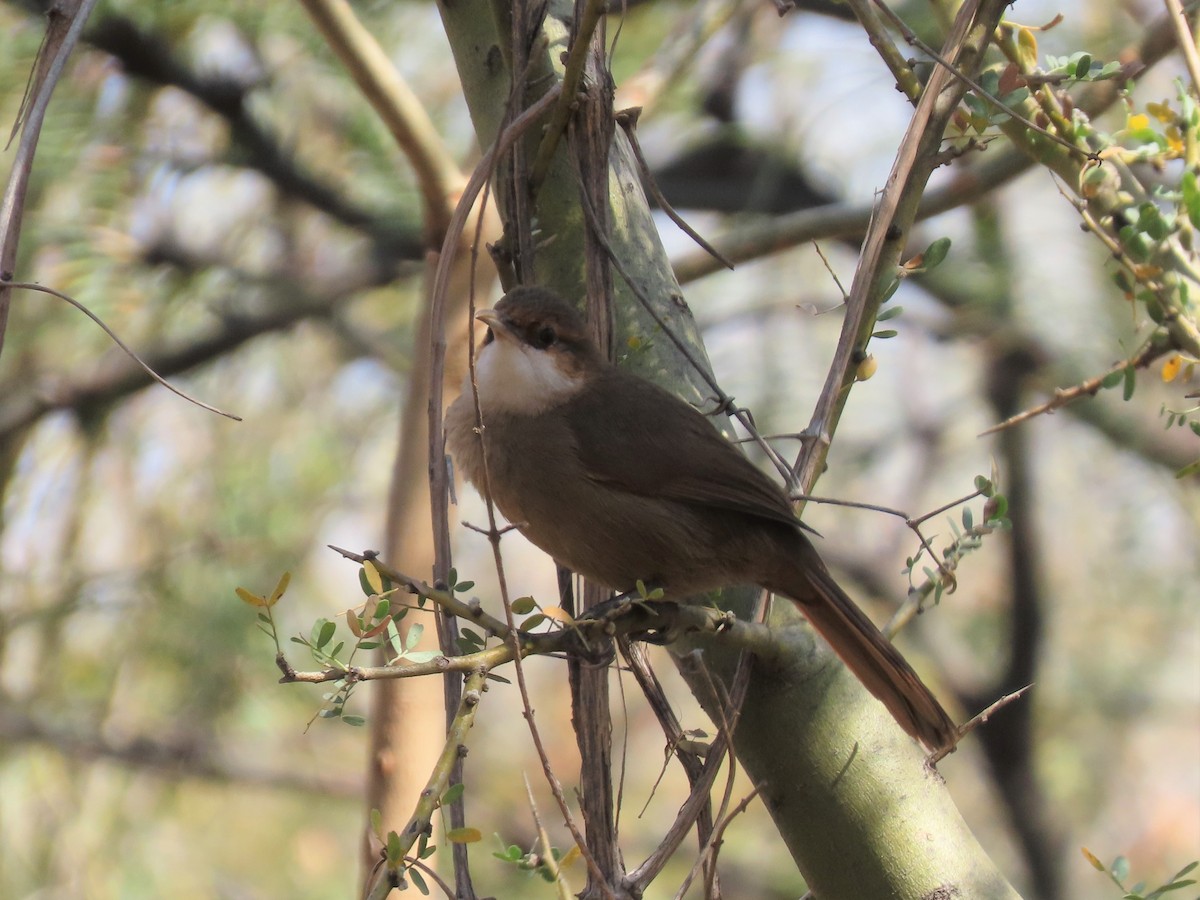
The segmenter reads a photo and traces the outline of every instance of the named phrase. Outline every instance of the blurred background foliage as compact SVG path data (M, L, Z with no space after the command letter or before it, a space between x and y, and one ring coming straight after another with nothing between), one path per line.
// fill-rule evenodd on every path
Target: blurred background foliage
M364 731L311 719L322 702L318 688L277 686L271 647L233 587L267 592L284 569L295 574L278 616L292 633L359 601L355 572L323 546L378 547L421 290L421 209L410 168L297 5L184 0L159 5L115 0L101 5L53 100L37 156L16 275L71 293L185 389L244 418L230 423L147 385L97 328L58 300L26 292L14 301L0 372L0 896L16 898L324 898L351 894L358 874ZM1199 443L1187 429L1164 430L1160 406L1181 407L1180 390L1142 372L1130 403L1113 391L1022 427L1019 437L977 437L990 424L1039 398L1066 371L1091 376L1131 352L1144 328L1110 279L1104 248L1086 235L1049 175L1035 169L980 202L926 222L910 249L949 235L954 249L936 276L900 288L896 338L874 343L880 374L856 389L819 492L919 513L961 495L999 459L1002 488L1014 469L1024 480L1011 513L1026 550L995 538L962 566L959 589L903 640L925 672L940 672L944 693L984 697L1009 659L1013 584L1036 595L1032 754L1006 787L971 740L942 770L984 843L1029 897L1099 897L1110 889L1077 851L1129 856L1136 874L1160 880L1200 853L1200 502L1194 481L1174 478ZM709 236L815 202L867 202L886 174L909 108L859 29L834 9L778 15L768 3L742 3L641 121L641 140L669 196ZM836 341L838 290L812 246L799 246L685 286L726 391L753 408L764 434L795 432L806 419ZM489 837L475 852L476 886L504 898L551 892L487 856L494 840L530 846L535 832L518 772L538 773L511 689L496 685L477 721L468 766L468 821ZM431 4L363 2L354 6L419 96L456 159L467 169L479 154L436 9ZM904 597L903 562L916 548L901 522L874 513L811 505L805 517L825 535L821 549L880 620ZM1044 53L1117 59L1160 10L1147 1L1022 0L1011 14L1030 25L1065 18L1039 37ZM673 771L639 819L664 757L661 737L646 710L632 702L621 720L629 753L623 826L630 858L644 855L683 793ZM760 807L729 829L722 857L731 897L795 897L804 888ZM29 3L0 2L0 119L13 123L43 31L39 10ZM624 16L613 67L619 86L647 63L692 4L638 3ZM559 774L569 780L574 758L561 663L542 659L529 666ZM1168 56L1103 120L1112 132L1148 102L1174 98L1182 64ZM551 564L534 552L510 572L513 593L554 597ZM490 603L486 541L462 533L457 567ZM855 247L830 240L820 246L844 285L853 273ZM936 29L935 7L907 3L901 12L920 29ZM686 727L710 727L677 684ZM694 252L663 218L669 249ZM481 520L475 497L463 497L464 519Z

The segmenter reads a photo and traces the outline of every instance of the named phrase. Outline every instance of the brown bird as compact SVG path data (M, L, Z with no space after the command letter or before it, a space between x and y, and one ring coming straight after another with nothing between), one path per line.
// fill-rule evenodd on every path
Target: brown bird
M476 360L476 385L484 430L479 433L470 383L448 411L444 431L458 469L482 494L489 484L493 503L529 540L567 568L614 590L631 591L639 579L676 600L737 584L753 583L791 599L867 688L881 701L904 729L933 751L952 746L959 738L955 724L907 662L831 577L781 490L717 432L701 413L670 393L607 362L589 338L583 319L557 296L539 287L518 287L477 317L489 326Z

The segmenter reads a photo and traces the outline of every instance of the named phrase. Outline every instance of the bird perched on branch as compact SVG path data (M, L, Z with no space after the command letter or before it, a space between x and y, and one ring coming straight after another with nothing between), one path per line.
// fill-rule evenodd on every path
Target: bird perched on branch
M753 583L791 599L869 691L882 701L900 725L932 751L952 747L959 735L956 725L906 661L832 578L780 489L690 405L657 386L607 362L590 339L582 318L556 295L539 287L519 287L476 316L489 327L476 359L475 382L483 429L477 427L475 399L470 383L448 411L444 431L457 467L534 544L570 569L616 591L631 591L639 580L677 601L730 585Z

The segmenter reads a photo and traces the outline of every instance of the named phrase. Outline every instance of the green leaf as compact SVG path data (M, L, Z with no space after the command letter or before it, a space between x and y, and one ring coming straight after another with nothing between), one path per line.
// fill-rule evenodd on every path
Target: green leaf
M985 497L990 497L994 491L994 486L991 480L983 476L976 476L974 480L974 485L976 490Z
M372 808L369 815L371 829L373 834L380 839L381 843L383 842L382 817L380 810L376 808Z
M1091 69L1092 57L1085 53L1076 60L1073 72L1075 78L1080 79L1086 79Z
M1109 373L1101 381L1101 387L1105 389L1110 389L1120 384L1124 376L1124 370L1120 370Z
M1134 366L1127 366L1123 373L1124 382L1123 387L1123 399L1128 402L1134 394L1136 380Z
M1186 465L1174 474L1177 480L1195 475L1200 475L1200 459Z
M883 329L872 333L872 337L879 339L887 339L892 338L898 335L898 331L894 329Z
M344 715L340 717L344 723L351 726L360 727L366 723L366 717L359 715Z
M1110 868L1110 874L1120 882L1124 882L1129 876L1129 863L1127 858L1123 856L1118 856L1113 862Z
M1171 880L1171 885L1177 882L1182 878L1200 866L1200 861L1193 861L1182 868Z
M881 297L881 304L886 303L896 292L900 285L900 278L894 277L888 284L883 291Z
M1192 171L1185 171L1181 180L1181 187L1182 203L1185 211L1194 226L1200 229L1200 187L1196 173Z
M469 627L461 627L458 639L458 645L461 651L465 653L470 653L482 648L485 644L485 639Z
M493 856L498 859L508 862L516 862L521 858L522 854L520 848L515 845L512 845L500 851L493 851Z
M399 631L394 620L388 622L387 631L388 641L394 652L400 657L404 654L406 649Z
M390 831L387 836L386 847L387 862L394 866L401 860L403 853L400 839L398 834L394 831Z
M406 871L406 875L413 883L422 895L428 896L430 893L429 889L423 877L418 869L414 867L409 867Z
M376 607L373 616L374 621L378 622L388 615L390 608L390 599L384 598L379 601Z
M970 530L973 526L973 515L971 509L968 507L964 507L962 514L962 524L965 529Z
M433 855L437 850L437 845L428 845L428 836L422 833L418 846L418 858L422 860L426 859Z
M515 614L522 615L528 614L536 608L536 604L533 598L528 596L518 598L512 602L512 610Z
M934 268L944 261L948 254L951 246L951 239L948 237L943 237L932 242L923 254L923 266L926 271L930 270Z
M454 803L465 793L465 785L461 782L450 786L443 794L441 798L441 804L448 805Z
M417 646L423 636L424 626L422 623L413 623L409 628L405 640L405 650L412 650Z
M475 586L475 582L470 580L459 583L456 583L453 588L454 592L464 592L470 590Z
M324 647L332 638L336 630L336 624L328 619L319 618L314 626L312 640L314 645L319 649Z
M527 632L536 628L546 621L547 617L541 613L537 613L528 617L521 622L519 626L519 631Z
M904 307L902 306L895 306L884 310L877 316L876 321L878 322L882 322L898 316L903 313Z

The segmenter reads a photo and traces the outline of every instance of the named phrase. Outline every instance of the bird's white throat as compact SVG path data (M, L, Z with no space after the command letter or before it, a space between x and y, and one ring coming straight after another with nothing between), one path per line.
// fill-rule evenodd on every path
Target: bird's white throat
M538 413L567 399L582 388L584 379L582 373L572 372L559 365L556 353L506 339L497 338L480 349L476 361L476 379L481 410L528 415Z

